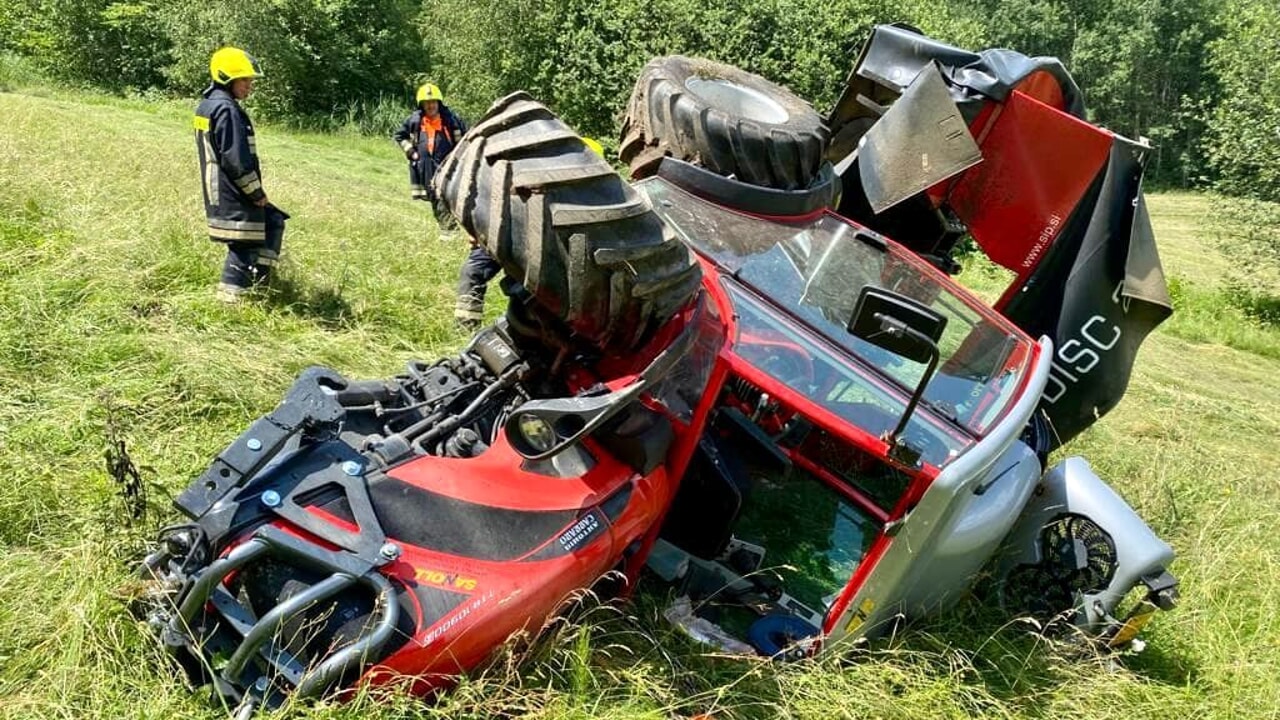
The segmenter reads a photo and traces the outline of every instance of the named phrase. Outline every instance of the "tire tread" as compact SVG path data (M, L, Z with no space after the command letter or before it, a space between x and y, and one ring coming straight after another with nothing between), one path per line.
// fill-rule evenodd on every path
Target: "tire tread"
M783 87L734 67L678 55L655 59L645 67L627 105L619 149L620 159L629 166L633 177L639 179L655 174L663 157L671 156L745 182L778 189L791 190L807 188L819 175L824 160L823 153L829 134L820 116L802 100ZM769 95L789 109L790 115L786 122L770 126L745 118L734 116L685 90L684 79L697 72L706 72L747 85Z
M490 253L510 276L522 283L540 309L565 327L569 335L607 352L631 352L699 292L701 273L688 248L657 218L647 200L615 173L606 161L587 148L579 136L542 105L523 92L500 99L452 152L435 177L436 188L468 233Z

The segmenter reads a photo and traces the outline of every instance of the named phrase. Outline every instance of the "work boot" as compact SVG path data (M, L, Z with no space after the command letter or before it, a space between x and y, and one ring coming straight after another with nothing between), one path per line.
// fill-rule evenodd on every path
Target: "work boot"
M231 242L227 244L227 253L220 280L215 293L218 300L229 303L235 303L245 298L254 282L257 244Z
M248 293L250 289L223 282L218 284L215 290L215 298L222 302L230 304L236 304L242 301Z
M483 312L484 308L483 300L479 300L472 294L458 296L454 312L455 323L461 328L468 331L473 331L479 328L484 318Z

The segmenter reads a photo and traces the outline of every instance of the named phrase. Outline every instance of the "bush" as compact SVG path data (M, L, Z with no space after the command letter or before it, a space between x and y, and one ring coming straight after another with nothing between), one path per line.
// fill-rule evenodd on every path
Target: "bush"
M256 116L308 127L386 133L391 118L410 110L414 85L428 78L443 87L448 102L466 118L476 118L499 96L523 88L551 106L581 132L612 143L619 114L641 67L655 55L682 53L734 64L786 85L826 113L837 96L872 24L906 21L941 40L972 49L1003 45L1028 54L1060 56L1084 90L1092 120L1131 137L1147 136L1155 146L1147 172L1150 183L1184 186L1215 182L1225 192L1280 200L1280 12L1275 0L858 0L741 0L737 5L700 0L563 0L547 3L512 0L168 0L0 0L0 51L25 55L39 74L118 92L150 89L190 96L206 85L208 55L223 44L243 47L263 61L268 77L252 100Z
M1280 204L1255 200L1236 199L1224 201L1219 208L1217 222L1223 230L1223 252L1235 262L1227 280L1227 301L1260 324L1280 326Z
M0 44L31 58L38 70L64 81L89 84L115 91L151 87L163 81L162 69L168 64L168 39L155 32L162 10L150 2L116 2L109 0L7 0L8 4L0 13Z
M30 88L53 84L52 80L43 76L30 59L13 53L0 50L0 92L10 92L22 88Z
M13 3L0 4L0 56L15 50L16 36L19 30L17 13L18 5Z
M942 39L964 44L980 43L983 33L981 21L962 4L917 0L889 5L879 0L749 0L729 5L696 0L567 0L557 3L528 3L517 0L495 0L482 6L472 0L425 0L422 31L430 53L433 79L440 83L451 103L470 117L478 116L494 98L521 88L549 104L581 133L610 138L617 132L618 115L643 65L654 56L677 53L699 56L743 67L787 86L825 112L835 100L872 24L906 19Z
M208 84L208 61L212 52L225 44L241 47L260 60L267 76L255 93L254 105L265 117L306 119L344 117L350 108L377 101L381 96L408 96L408 79L425 68L425 57L414 21L418 7L414 0L278 0L268 3L257 0L226 0L216 3L193 0L174 0L165 12L164 31L173 43L173 61L167 72L170 86L190 95Z
M1221 87L1220 102L1210 115L1206 152L1218 176L1218 188L1231 194L1280 201L1280 39L1280 7L1272 0L1235 0L1236 7L1226 16L1224 33L1210 47L1211 67Z
M347 107L345 113L340 116L334 116L332 125L324 129L339 132L360 135L389 135L394 129L398 128L411 111L411 105L400 96L383 95L373 99L359 101Z
M1083 90L1091 119L1129 137L1148 137L1155 147L1146 173L1149 182L1185 186L1199 182L1205 172L1201 145L1206 101L1213 91L1212 78L1206 76L1207 42L1219 33L1218 18L1225 0L1106 0L1075 4L1061 0L983 0L990 19L991 42L997 46L1010 47L1030 55L1048 55L1060 58Z

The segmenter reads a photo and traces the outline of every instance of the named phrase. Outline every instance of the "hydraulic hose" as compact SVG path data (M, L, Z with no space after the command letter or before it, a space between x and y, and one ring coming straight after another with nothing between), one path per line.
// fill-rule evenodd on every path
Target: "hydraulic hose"
M473 415L487 404L496 394L513 386L528 370L527 364L519 363L509 368L491 385L483 391L461 412L439 423L421 437L412 440L412 447L419 452L425 452L424 448L427 444L453 432L471 419ZM416 431L428 421L424 420L405 430L400 434L407 440L411 438L410 431Z

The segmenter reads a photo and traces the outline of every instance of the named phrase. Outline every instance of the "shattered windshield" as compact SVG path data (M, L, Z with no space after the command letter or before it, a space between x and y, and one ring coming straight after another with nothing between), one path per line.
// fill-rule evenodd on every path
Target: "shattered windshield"
M968 295L956 293L944 276L900 246L888 243L830 213L796 226L738 214L692 195L657 177L637 185L648 195L656 212L693 248L717 264L743 288L729 287L739 319L739 337L734 350L745 357L743 343L757 347L751 360L766 372L829 407L850 402L874 405L896 418L927 367L852 336L846 329L863 286L871 285L900 293L934 309L948 319L939 343L941 360L923 395L925 408L936 418L978 437L987 431L1013 403L1030 360L1032 342L1006 320ZM833 349L844 366L850 356L862 360L861 372L841 371L839 381L818 377ZM770 318L771 313L749 297L754 293L795 323L790 329ZM854 421L865 429L888 422L881 418L872 423ZM958 443L943 442L952 457L959 451ZM809 360L785 361L789 353ZM753 336L766 337L762 347ZM814 343L814 334L826 342ZM803 366L797 378L795 364Z

